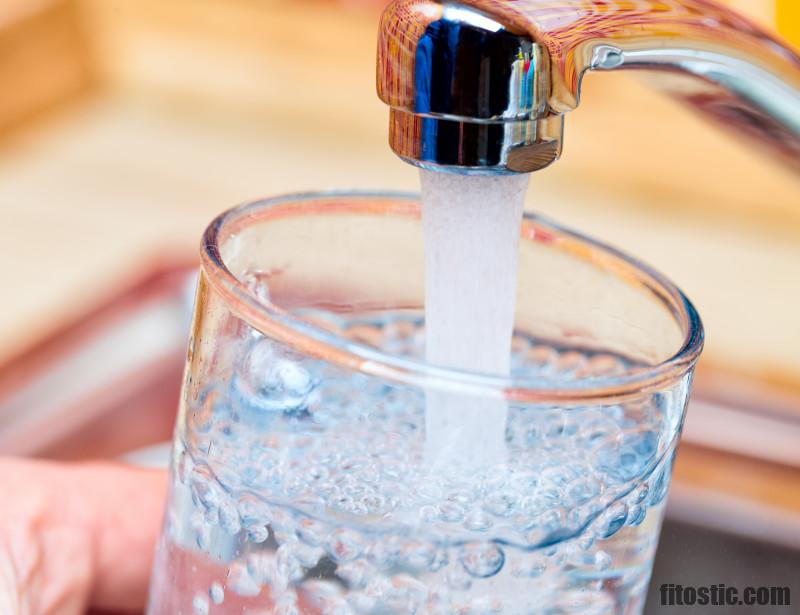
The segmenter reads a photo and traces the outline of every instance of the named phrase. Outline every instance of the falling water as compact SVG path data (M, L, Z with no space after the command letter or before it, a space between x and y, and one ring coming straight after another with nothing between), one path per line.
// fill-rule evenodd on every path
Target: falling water
M421 170L422 204L426 264L426 358L431 364L465 371L504 376L509 373L517 284L517 256L521 220L528 175L494 176L469 176ZM426 413L426 453L430 462L443 466L501 463L504 459L504 439L507 405L504 400L450 392L433 391L428 393Z

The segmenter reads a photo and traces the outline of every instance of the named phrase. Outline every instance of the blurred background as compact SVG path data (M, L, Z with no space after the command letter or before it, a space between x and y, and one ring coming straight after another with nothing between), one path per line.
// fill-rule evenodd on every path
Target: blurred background
M200 234L211 218L227 207L255 197L300 190L355 187L417 189L417 171L396 159L387 146L387 111L374 92L374 55L380 0L4 0L0 5L0 228L0 341L0 453L72 459L135 454L135 460L160 462L164 448L147 449L169 438L177 400ZM563 161L532 177L527 207L622 248L665 272L693 299L705 321L708 340L679 457L656 577L681 583L688 548L698 571L714 571L711 582L742 583L767 573L764 584L800 578L800 230L800 178L655 93L634 76L609 74L589 75L580 108L568 116ZM794 0L728 0L730 4L800 46L800 5Z

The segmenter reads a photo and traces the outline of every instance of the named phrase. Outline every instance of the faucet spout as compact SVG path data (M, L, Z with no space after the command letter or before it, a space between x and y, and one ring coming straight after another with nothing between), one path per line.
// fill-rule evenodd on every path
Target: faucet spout
M709 0L498 0L395 0L385 10L380 23L377 80L379 97L390 106L390 146L400 157L416 165L466 173L514 173L538 170L555 161L562 151L564 114L579 106L582 77L589 71L633 69L659 72L657 86L706 116L767 149L800 173L800 57L790 46L729 9Z

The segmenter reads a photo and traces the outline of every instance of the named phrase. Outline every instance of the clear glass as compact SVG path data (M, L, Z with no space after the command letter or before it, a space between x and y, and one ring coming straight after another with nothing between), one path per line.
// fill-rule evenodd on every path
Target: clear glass
M518 295L511 378L452 371L424 363L424 262L419 206L414 195L328 193L288 196L251 203L222 214L206 231L181 405L175 432L169 501L151 585L148 615L470 613L641 613L694 367L702 345L702 327L693 306L669 281L620 253L533 216L525 217L521 234ZM434 467L425 457L425 401L433 392L506 403L505 460L472 469Z

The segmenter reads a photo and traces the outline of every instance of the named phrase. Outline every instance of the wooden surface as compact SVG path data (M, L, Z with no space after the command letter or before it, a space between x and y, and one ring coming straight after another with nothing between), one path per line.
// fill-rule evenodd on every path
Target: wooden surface
M89 60L85 46L86 40L80 30L77 6L65 0L5 0L0 6L0 83L3 87L0 99L0 130L9 129L38 112L60 103L66 98L85 89L89 80Z
M14 257L14 266L3 268L0 283L11 293L0 309L1 354L10 352L45 327L110 292L145 260L165 251L193 252L203 227L219 210L255 196L318 188L345 187L417 189L416 171L395 159L386 146L386 110L374 94L375 13L323 4L235 1L86 0L75 6L90 54L94 81L102 85L83 98L21 129L0 148L0 200L8 217L0 232L4 253ZM652 92L628 75L589 76L581 107L567 118L564 160L533 177L528 207L609 241L643 258L675 279L698 305L709 333L705 364L800 388L800 280L800 182Z

